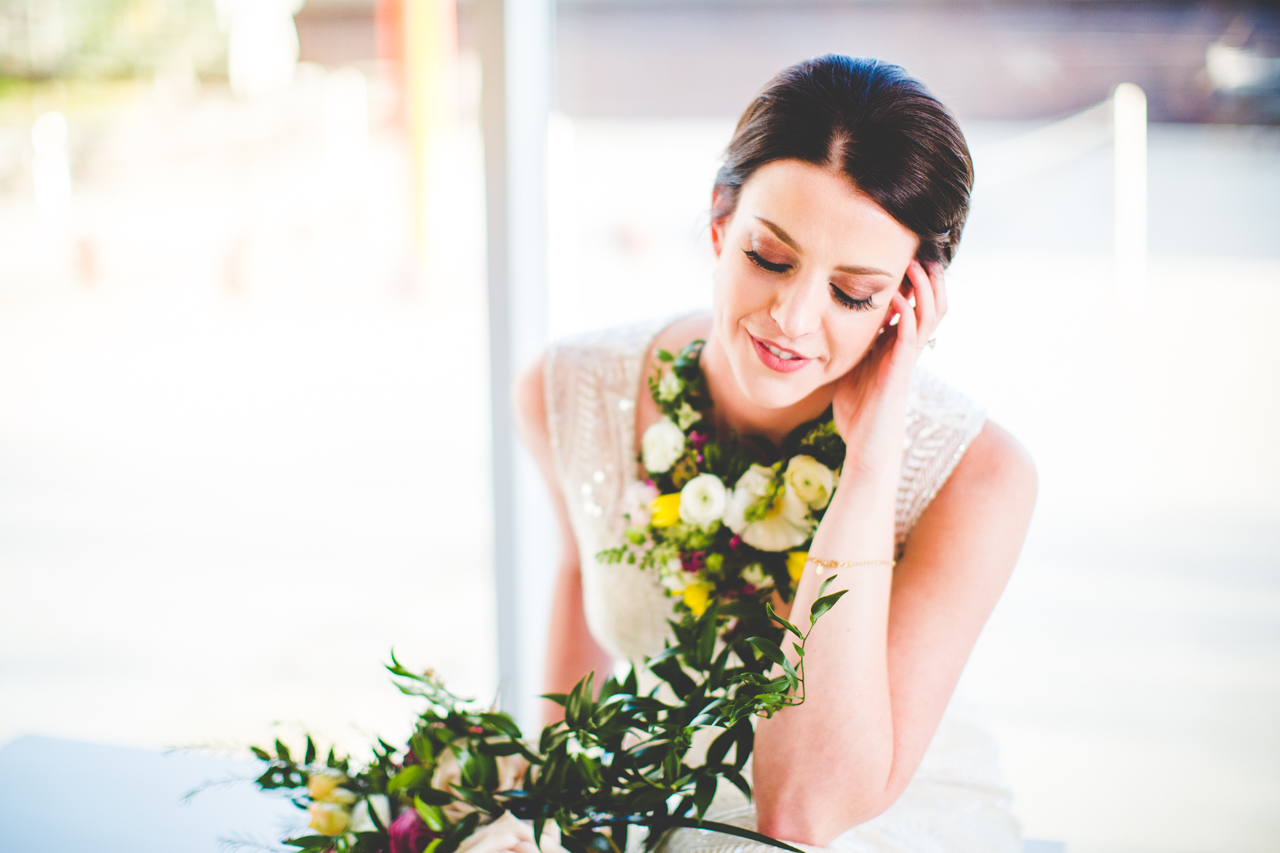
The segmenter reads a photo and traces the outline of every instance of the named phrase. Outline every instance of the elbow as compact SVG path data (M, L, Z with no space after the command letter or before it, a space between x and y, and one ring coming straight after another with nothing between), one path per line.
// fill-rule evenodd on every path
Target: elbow
M900 790L889 790L886 785L872 784L827 787L823 792L814 791L776 798L757 798L757 827L759 832L776 839L825 848L841 834L882 814L897 800ZM837 793L836 799L831 798L831 793Z

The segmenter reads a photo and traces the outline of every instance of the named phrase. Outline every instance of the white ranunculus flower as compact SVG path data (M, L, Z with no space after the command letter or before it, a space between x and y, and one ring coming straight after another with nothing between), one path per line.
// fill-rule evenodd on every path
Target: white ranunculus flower
M785 476L787 484L811 509L824 509L830 500L834 490L834 473L809 455L801 455L792 458L787 467Z
M461 842L456 853L504 853L522 847L534 847L533 822L519 820L509 812L504 812L500 817L488 824L478 827L476 831ZM545 825L537 847L543 853L567 853L561 844L561 837L558 824L553 820L548 820Z
M673 370L668 370L660 379L658 385L658 399L665 402L673 401L683 388L683 383Z
M652 517L652 504L659 496L659 489L649 481L633 481L626 487L623 497L623 511L632 526L643 528L648 526Z
M642 456L645 469L653 473L663 473L670 469L683 453L685 445L685 436L678 426L667 417L663 417L647 429L642 440Z
M384 795L374 794L356 804L352 812L350 831L355 832L371 832L376 831L376 826L369 815L370 806L375 812L384 828L389 827L392 822L388 798Z
M745 567L740 573L741 578L750 584L758 588L768 587L774 585L774 580L772 576L765 572L760 563L752 563Z
M774 475L771 468L754 464L741 477L728 498L724 518L726 524L748 544L761 550L781 551L796 547L806 541L812 533L814 525L806 504L789 484L785 484L782 494L767 511L765 518L749 523L744 516L748 508L766 494Z
M684 571L682 561L677 557L669 560L659 568L659 579L661 584L673 594L681 594L690 582L692 576Z
M766 493L768 487L773 478L772 469L754 463L739 479L728 496L724 518L725 523L736 533L741 535L747 524L745 514L748 508Z
M690 480L681 490L679 510L681 520L688 524L707 528L723 517L726 503L726 489L722 481L714 474L702 473Z

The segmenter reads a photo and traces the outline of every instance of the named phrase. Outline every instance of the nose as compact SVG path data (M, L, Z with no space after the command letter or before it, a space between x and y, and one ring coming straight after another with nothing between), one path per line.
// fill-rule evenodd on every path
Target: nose
M769 315L786 338L797 340L819 329L822 312L828 303L826 276L813 275L795 279L777 290Z

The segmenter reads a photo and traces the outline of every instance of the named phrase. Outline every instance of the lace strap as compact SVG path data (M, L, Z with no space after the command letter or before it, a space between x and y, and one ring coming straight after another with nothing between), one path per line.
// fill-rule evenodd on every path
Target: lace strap
M986 422L984 410L932 374L917 369L909 398L902 471L895 509L895 539L900 548L929 504L944 484Z

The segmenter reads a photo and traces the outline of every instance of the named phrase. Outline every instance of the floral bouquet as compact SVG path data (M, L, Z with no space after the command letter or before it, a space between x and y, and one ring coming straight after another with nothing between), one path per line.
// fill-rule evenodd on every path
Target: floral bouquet
M641 461L649 479L629 485L626 501L629 525L622 545L599 553L598 558L607 562L627 562L655 572L670 595L678 598L677 610L687 619L698 619L711 604L734 602L738 623L727 627L730 637L743 631L768 633L773 628L767 606L776 598L789 603L808 556L808 546L837 485L846 448L834 425L830 409L816 420L797 427L778 449L762 440L718 436L710 416L711 400L699 362L704 341L692 341L677 356L660 349L649 384L651 395L664 415L643 434Z
M592 673L569 693L547 696L564 707L564 720L544 728L537 743L527 742L509 715L457 698L431 673L411 673L393 657L389 668L402 692L426 700L407 745L396 747L379 738L369 761L359 765L330 751L322 760L311 736L300 761L277 739L273 750L252 749L267 766L255 783L264 790L287 790L296 806L309 812L310 830L283 842L306 853L484 853L539 849L544 853L624 853L631 826L648 829L646 849L654 848L667 828L700 826L800 853L795 848L755 832L702 819L722 780L752 795L742 771L754 744L753 716L765 716L803 701L803 656L808 633L769 612L779 631L794 633L801 664L793 667L773 640L753 635L731 645L718 642L726 622L736 619L734 603L708 606L701 615L672 622L674 640L645 666L669 687L673 702L659 698L657 689L640 694L636 672L606 679L597 691ZM694 733L703 727L719 730L700 764L689 763ZM819 596L809 613L814 624L844 593ZM781 667L779 675L768 675L774 663Z
M711 400L698 360L703 342L695 341L675 356L662 350L649 388L664 416L642 436L642 461L650 479L630 487L626 542L599 557L655 571L670 594L680 599L667 648L643 666L669 689L639 693L637 673L607 678L597 691L593 673L567 693L547 696L564 707L564 720L544 728L536 744L526 740L510 716L455 697L432 673L414 674L393 658L389 668L402 692L427 701L407 744L397 747L379 739L368 762L358 765L331 752L322 761L310 736L300 763L279 740L272 751L253 748L267 767L256 781L260 788L289 790L296 805L309 811L311 832L284 841L306 853L533 853L625 853L631 826L648 829L646 849L654 848L667 828L697 826L800 852L756 832L703 819L720 783L726 781L751 796L743 771L754 744L753 719L803 701L805 645L814 625L844 593L824 594L829 578L810 609L810 628L805 632L773 611L774 600L790 602L807 557L807 546L836 487L844 446L828 413L794 430L780 448L717 437L710 416ZM718 731L700 764L689 763L693 734L704 727ZM779 645L790 632L798 661L793 666Z

